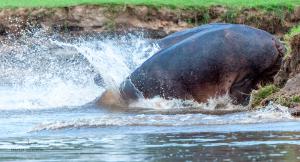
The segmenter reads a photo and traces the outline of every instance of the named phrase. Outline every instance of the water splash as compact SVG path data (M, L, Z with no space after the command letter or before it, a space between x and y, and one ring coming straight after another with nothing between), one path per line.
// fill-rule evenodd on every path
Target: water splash
M147 59L160 49L155 43L151 43L140 35L138 36L130 34L122 37L106 39L100 41L98 40L86 41L82 41L79 43L65 43L57 40L51 41L64 49L69 47L74 49L84 56L89 62L97 71L102 77L107 88L112 87L116 87L134 70Z
M197 108L205 110L215 110L219 109L228 110L247 109L247 107L239 105L236 105L232 104L232 101L228 94L225 94L227 95L209 98L207 102L205 103L198 103L197 101L191 100L174 99L166 100L158 96L155 97L150 99L141 99L137 101L130 104L129 106L132 107L155 108L153 109L165 109L184 108L197 107Z
M29 109L43 108L64 107L81 106L93 100L97 97L101 95L105 88L116 86L138 66L146 59L156 52L159 48L141 35L137 35L129 34L125 36L119 36L112 38L104 38L98 39L91 37L90 38L74 37L67 39L63 37L55 35L47 35L42 31L38 31L33 33L26 33L20 38L1 42L0 53L0 109L18 109L22 108ZM99 73L103 79L105 84L102 87L95 84L94 79Z

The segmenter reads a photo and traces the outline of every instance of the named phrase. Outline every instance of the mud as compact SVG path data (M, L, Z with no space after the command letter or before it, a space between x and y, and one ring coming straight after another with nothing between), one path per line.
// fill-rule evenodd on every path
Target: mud
M158 8L143 6L99 6L93 5L91 6L78 6L58 8L32 8L0 9L0 35L4 36L8 34L13 34L18 35L21 31L39 28L52 32L89 32L122 32L130 30L142 30L148 32L150 37L158 38L177 31L207 23L216 22L238 23L245 24L265 30L273 34L281 36L288 31L289 28L300 22L300 7L296 8L292 11L285 9L278 11L267 11L259 9L247 8L237 9L233 9L221 6L213 6L208 8L188 9L173 9L165 7Z

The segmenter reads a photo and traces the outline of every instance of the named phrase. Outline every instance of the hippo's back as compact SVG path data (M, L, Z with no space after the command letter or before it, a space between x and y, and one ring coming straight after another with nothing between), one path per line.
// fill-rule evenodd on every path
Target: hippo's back
M182 31L176 32L163 38L163 39L158 40L158 42L157 42L160 48L163 49L167 48L193 35L203 31L215 29L222 28L222 27L231 25L232 24L220 23L212 23L210 24L202 25L198 27L193 28L184 30Z

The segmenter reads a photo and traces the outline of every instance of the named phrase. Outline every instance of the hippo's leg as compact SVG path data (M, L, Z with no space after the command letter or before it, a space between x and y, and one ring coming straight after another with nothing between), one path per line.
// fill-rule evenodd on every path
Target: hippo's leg
M240 103L240 104L245 106L249 104L250 98L250 94L252 90L252 89L256 84L253 78L249 77L247 77L241 81L234 84L232 86L230 89L230 90L229 94L232 99L234 104Z
M131 101L137 100L141 98L144 98L142 93L137 89L130 79L127 78L121 85L119 89L121 95L124 100L128 101L128 105Z

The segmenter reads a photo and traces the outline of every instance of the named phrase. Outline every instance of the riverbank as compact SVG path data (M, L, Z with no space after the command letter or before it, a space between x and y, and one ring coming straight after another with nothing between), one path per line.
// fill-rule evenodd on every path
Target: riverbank
M150 6L116 5L109 5L103 6L93 5L76 6L53 8L6 8L0 10L0 35L5 36L9 34L19 35L23 30L29 30L41 28L45 31L67 33L86 32L90 33L97 32L122 32L131 30L134 31L141 30L149 34L150 37L159 38L171 33L203 24L217 22L221 22L245 24L265 30L280 37L286 33L294 26L300 22L300 7L291 8L289 5L275 8L268 10L265 8L238 7L214 6L207 7L185 8L156 7Z

